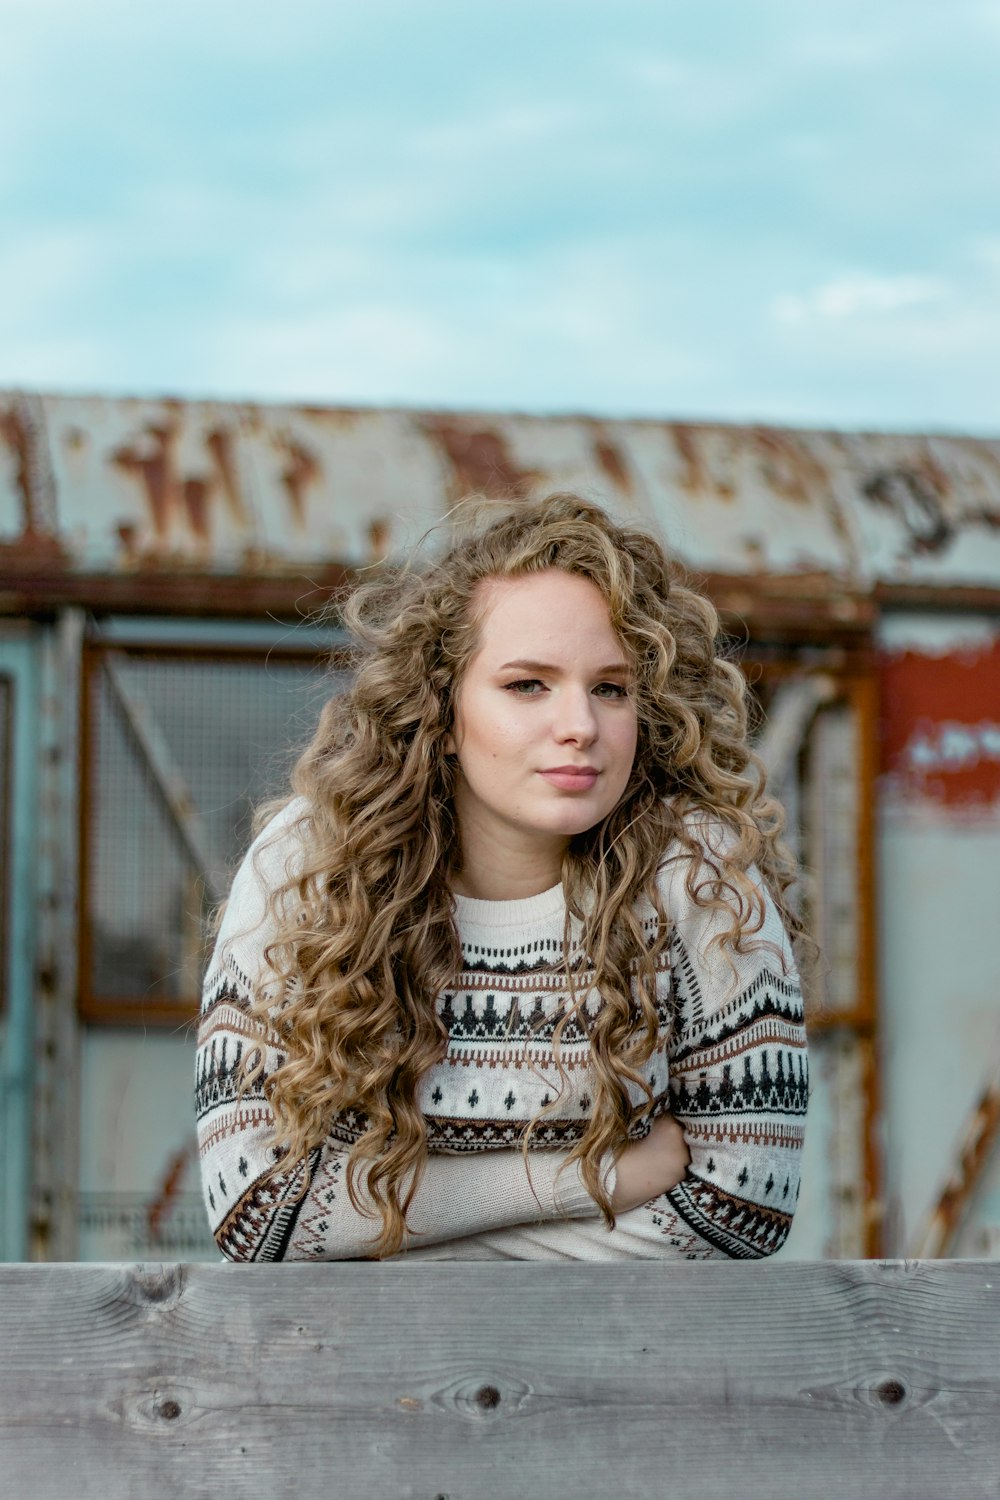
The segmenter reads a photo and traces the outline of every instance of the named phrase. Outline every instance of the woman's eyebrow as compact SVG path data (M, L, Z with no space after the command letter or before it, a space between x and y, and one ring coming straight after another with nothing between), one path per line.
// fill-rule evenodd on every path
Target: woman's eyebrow
M497 670L502 671L510 669L541 673L553 673L560 670L554 664L531 660L519 659L502 664ZM629 675L629 667L627 663L620 661L615 663L599 667L594 674L596 676Z

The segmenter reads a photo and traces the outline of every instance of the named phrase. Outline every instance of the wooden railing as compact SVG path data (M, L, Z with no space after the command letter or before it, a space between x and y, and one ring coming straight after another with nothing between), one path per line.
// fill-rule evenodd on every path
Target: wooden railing
M748 1264L610 1265L470 1264L296 1264L268 1266L0 1265L0 1495L11 1500L165 1500L177 1496L222 1500L396 1500L617 1500L618 1496L787 1500L940 1500L1000 1494L1000 1265L988 1262L763 1263Z

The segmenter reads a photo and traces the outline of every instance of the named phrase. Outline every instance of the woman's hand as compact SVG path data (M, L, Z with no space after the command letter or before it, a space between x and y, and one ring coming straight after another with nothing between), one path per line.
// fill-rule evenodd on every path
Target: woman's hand
M684 1176L691 1158L680 1125L668 1114L654 1119L648 1136L627 1146L616 1159L616 1185L611 1201L612 1210L617 1214L636 1207L676 1186Z

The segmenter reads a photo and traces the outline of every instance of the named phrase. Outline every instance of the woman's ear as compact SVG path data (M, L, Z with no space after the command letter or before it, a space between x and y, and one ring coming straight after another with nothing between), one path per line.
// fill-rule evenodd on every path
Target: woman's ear
M449 730L446 735L443 748L446 755L455 755L457 752L453 731Z

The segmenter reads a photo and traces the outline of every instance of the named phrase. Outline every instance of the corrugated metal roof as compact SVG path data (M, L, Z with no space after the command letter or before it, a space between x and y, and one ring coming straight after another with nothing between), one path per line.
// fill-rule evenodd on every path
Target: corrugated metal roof
M27 395L0 393L0 571L10 577L27 568L106 575L153 571L264 575L333 564L356 568L405 547L472 490L492 494L575 488L606 502L615 512L654 521L676 553L695 571L804 588L808 584L864 595L883 585L1000 589L1000 441L955 437L793 431L760 427L493 414L349 409Z

